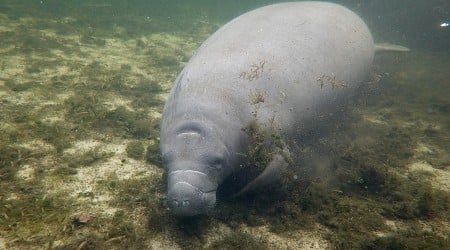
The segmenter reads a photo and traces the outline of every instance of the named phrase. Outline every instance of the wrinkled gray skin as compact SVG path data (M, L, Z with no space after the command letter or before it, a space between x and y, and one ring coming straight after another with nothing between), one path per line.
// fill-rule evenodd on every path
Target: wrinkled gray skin
M342 109L347 98L367 77L374 55L375 47L369 29L356 14L339 5L323 2L293 2L272 5L260 8L239 16L225 25L204 42L177 78L163 111L161 130L161 151L168 178L167 204L171 211L177 216L189 216L206 213L215 206L217 188L232 171L241 164L248 144L248 137L242 129L254 120L262 128L274 129L286 140L321 122L326 122L328 118ZM267 183L273 170L288 165L279 153L268 166L268 171L263 172L251 186Z

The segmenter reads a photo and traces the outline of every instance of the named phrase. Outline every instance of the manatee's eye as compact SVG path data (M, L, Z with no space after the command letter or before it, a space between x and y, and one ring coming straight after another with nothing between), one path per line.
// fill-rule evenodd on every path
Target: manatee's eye
M223 166L223 162L224 164L223 158L219 157L213 157L209 162L209 166L212 168L217 169L221 169Z

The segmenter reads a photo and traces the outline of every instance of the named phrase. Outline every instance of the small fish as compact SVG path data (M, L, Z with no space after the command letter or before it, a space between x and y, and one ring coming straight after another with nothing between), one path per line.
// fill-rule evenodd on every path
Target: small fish
M446 27L450 26L450 21L444 21L446 22L442 22L440 25L440 27Z

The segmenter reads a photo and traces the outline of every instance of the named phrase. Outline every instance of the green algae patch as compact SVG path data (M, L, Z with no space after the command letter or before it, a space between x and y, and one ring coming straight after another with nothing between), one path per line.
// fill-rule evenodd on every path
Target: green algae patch
M154 137L159 134L157 128L159 123L152 119L147 117L139 112L130 111L123 107L119 107L111 111L108 111L105 115L105 121L99 121L98 120L99 124L103 124L107 127L107 124L112 124L115 128L120 130L126 132L135 138L145 138Z
M27 158L27 155L31 155L31 152L25 148L8 145L0 144L0 180L12 180L18 170L22 160Z
M65 242L57 241L53 242L52 248L57 249L91 249L111 249L137 247L141 248L145 247L145 238L139 234L134 225L131 218L123 210L119 210L111 216L103 216L81 215L72 218L72 219L62 232L62 236L66 237ZM80 223L78 218L83 217L89 217L93 218L86 222Z
M234 194L244 187L264 171L266 167L274 158L277 154L281 154L285 160L291 163L291 157L283 152L286 146L281 136L277 133L275 129L260 127L255 120L254 120L241 129L243 133L247 136L248 142L245 152L238 152L239 156L243 159L243 164L240 164L224 184L225 187L218 191L224 193L219 195L229 195Z
M156 95L163 91L162 87L158 83L154 81L150 81L143 79L139 79L137 83L127 88L120 90L123 95L129 97L133 100L131 104L133 108L140 108L149 107L162 109L164 102Z
M30 90L30 89L38 87L40 85L36 82L32 82L18 83L16 81L12 80L8 80L5 82L5 86L9 88L11 90L15 92L20 92Z
M362 249L443 249L447 248L450 244L450 239L447 237L435 234L431 232L423 231L419 225L415 225L410 229L402 231L396 234L384 237L380 237L362 244Z
M146 154L145 159L146 157L146 162L153 164L159 167L162 167L162 160L160 152L160 148L158 143L153 143L149 145L148 145L146 150Z
M128 157L138 160L142 158L144 154L145 150L143 143L138 141L134 141L127 144L126 150Z
M64 156L64 161L69 165L67 166L72 168L76 167L85 166L89 166L99 162L104 161L114 155L114 153L110 152L105 152L100 148L102 147L98 146L83 153L68 154Z
M111 110L105 108L101 99L98 95L86 93L82 91L68 99L65 103L68 110L67 115L67 119L71 121L76 122L81 126L83 130L87 130L89 127L93 127L103 132L108 132L108 130L124 136L138 138L143 138L154 137L158 134L157 130L158 122L140 112L133 111L123 106L120 106Z
M246 157L248 160L249 164L256 166L263 169L265 168L272 158L275 152L273 151L275 147L282 147L281 136L277 134L271 129L263 129L257 125L256 121L253 121L241 130L245 132L249 139L249 145L246 151Z
M8 197L5 195L0 195L0 202L2 205L0 208L0 229L9 239L8 245L12 246L17 245L24 247L33 247L37 245L44 246L49 246L63 228L68 221L69 213L71 210L71 200L66 197L62 194L56 195L45 195L39 187L39 183L22 183L14 188L10 186L2 190L12 194L14 191L14 197Z

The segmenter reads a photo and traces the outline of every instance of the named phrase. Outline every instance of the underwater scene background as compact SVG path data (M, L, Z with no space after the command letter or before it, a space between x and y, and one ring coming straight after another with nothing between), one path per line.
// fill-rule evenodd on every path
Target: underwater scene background
M173 217L164 205L165 179L159 152L159 123L163 105L174 80L199 45L211 34L232 18L258 7L281 1L206 1L144 0L122 1L22 1L0 0L0 249L345 249L450 249L450 219L450 28L444 25L450 21L450 1L364 0L335 1L358 13L371 29L375 41L400 44L411 48L409 53L377 55L367 88L351 102L344 124L314 142L333 156L329 159L314 159L297 181L266 192L237 199L220 199L213 214L181 220Z

